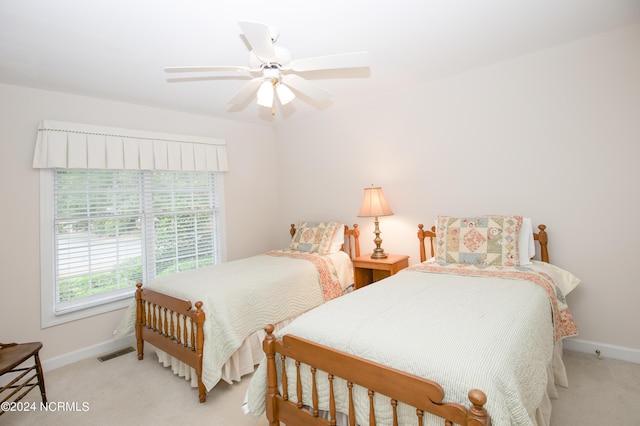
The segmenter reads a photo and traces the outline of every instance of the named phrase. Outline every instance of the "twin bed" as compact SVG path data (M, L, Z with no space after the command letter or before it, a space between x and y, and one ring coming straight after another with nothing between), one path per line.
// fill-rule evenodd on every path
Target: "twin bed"
M205 402L207 391L222 379L230 383L251 372L263 357L261 343L265 335L263 329L265 324L272 323L280 328L301 314L350 290L353 283L352 258L359 256L359 231L356 224L352 230L338 222L301 222L291 226L291 245L285 249L270 251L260 255L158 278L145 285L138 284L136 293L135 324L138 358L143 359L145 341L153 346L161 362L176 374L191 381L192 386L197 387L200 402Z
M421 263L410 267L393 276L322 305L302 315L278 333L270 324L263 344L266 357L254 374L247 394L246 409L256 416L266 415L272 426L282 422L288 425L443 425L529 425L548 426L550 417L550 398L555 396L555 384L568 385L561 355L563 338L578 333L564 298L580 281L571 274L548 263L546 226L540 224L538 233L533 233L530 223L518 216L491 216L475 218L439 217L437 225L429 231L420 226ZM541 262L532 259L531 244L539 241ZM432 259L426 259L425 239L429 240Z
M204 402L207 391L220 380L237 380L224 372L233 369L234 359L247 344L251 353L236 377L253 371L255 364L260 363L251 380L244 409L256 417L266 415L271 425L401 425L405 424L518 425L548 426L555 384L568 385L562 361L562 338L578 334L564 297L580 282L575 276L549 263L546 227L542 224L534 234L530 221L519 216L489 216L462 218L442 216L430 231L419 225L421 262L383 280L353 292L343 291L353 280L350 258L346 256L349 278L334 291L319 290L318 279L323 273L314 272L315 287L304 284L308 279L290 275L283 288L268 279L267 290L257 293L254 281L232 286L237 290L227 295L219 288L204 292L212 283L193 285L189 293L177 289L187 282L201 282L201 272L181 273L177 284L173 278L138 289L136 330L139 356L141 360L144 340L158 348L159 358L168 357L176 372L191 371L193 384L198 386L200 401ZM252 270L262 277L291 271L295 264L313 263L316 269L319 261L301 262L313 248L295 243L302 233L292 227L292 245L286 258L282 251L263 254L262 266L243 259L229 271L231 275ZM238 323L250 322L249 330L265 330L227 341ZM343 234L355 238L355 248L349 239L351 258L359 255L357 226ZM316 294L311 303L303 302L294 313L288 307L298 305L309 293ZM244 312L235 304L249 295L253 297ZM228 323L219 318L224 311L236 313ZM534 260L534 241L538 241L540 261ZM254 353L261 340L264 353ZM239 282L250 281L246 273ZM188 300L200 300L194 306Z

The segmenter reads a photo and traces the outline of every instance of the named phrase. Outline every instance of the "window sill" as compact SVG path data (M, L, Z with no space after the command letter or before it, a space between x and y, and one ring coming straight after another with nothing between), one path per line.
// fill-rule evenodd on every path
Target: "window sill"
M42 316L41 327L46 328L66 323L117 310L126 308L134 305L135 300L132 296L124 299L114 301L96 306L89 307L68 312L56 314L53 310L43 310Z

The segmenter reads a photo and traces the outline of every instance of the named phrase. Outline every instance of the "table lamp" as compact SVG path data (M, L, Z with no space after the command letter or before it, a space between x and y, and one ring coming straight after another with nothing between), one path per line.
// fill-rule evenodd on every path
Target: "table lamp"
M380 237L379 223L378 216L384 216L393 215L393 214L386 201L383 193L381 187L373 187L369 188L364 188L364 197L358 217L375 217L375 237L374 241L376 247L371 255L371 259L383 259L388 256L381 247L382 240Z

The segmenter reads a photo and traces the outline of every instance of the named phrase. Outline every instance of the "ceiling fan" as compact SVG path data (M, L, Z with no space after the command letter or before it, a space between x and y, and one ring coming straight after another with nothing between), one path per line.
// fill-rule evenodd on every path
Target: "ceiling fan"
M279 36L278 31L263 24L254 22L242 21L238 23L251 48L248 66L207 66L167 67L163 69L168 73L211 72L248 72L253 78L245 85L229 100L227 104L236 105L242 104L256 92L258 105L271 108L272 114L275 115L275 102L276 96L282 106L295 99L294 90L316 101L322 103L330 99L331 94L297 74L303 72L350 68L369 67L369 52L356 52L315 57L293 60L288 50L275 44Z

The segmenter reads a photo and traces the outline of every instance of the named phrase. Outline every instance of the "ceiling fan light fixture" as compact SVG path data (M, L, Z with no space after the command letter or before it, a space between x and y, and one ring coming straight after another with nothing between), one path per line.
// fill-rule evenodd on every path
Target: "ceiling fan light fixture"
M165 72L234 72L241 71L251 73L250 81L240 88L227 103L236 107L243 108L252 96L256 96L257 104L262 107L271 108L272 115L275 115L276 95L280 105L288 104L300 94L314 102L325 105L332 95L306 79L302 74L312 71L369 67L370 60L368 52L357 52L319 56L293 60L288 49L275 45L279 35L279 31L260 23L240 20L239 25L250 50L249 57L249 66L204 66L170 67L165 68ZM213 77L217 79L222 77Z
M258 105L265 107L272 107L274 99L274 88L273 84L271 80L265 80L260 86L257 93L257 101Z
M276 84L276 92L281 105L284 105L290 102L294 99L295 99L295 95L288 87L281 83Z

